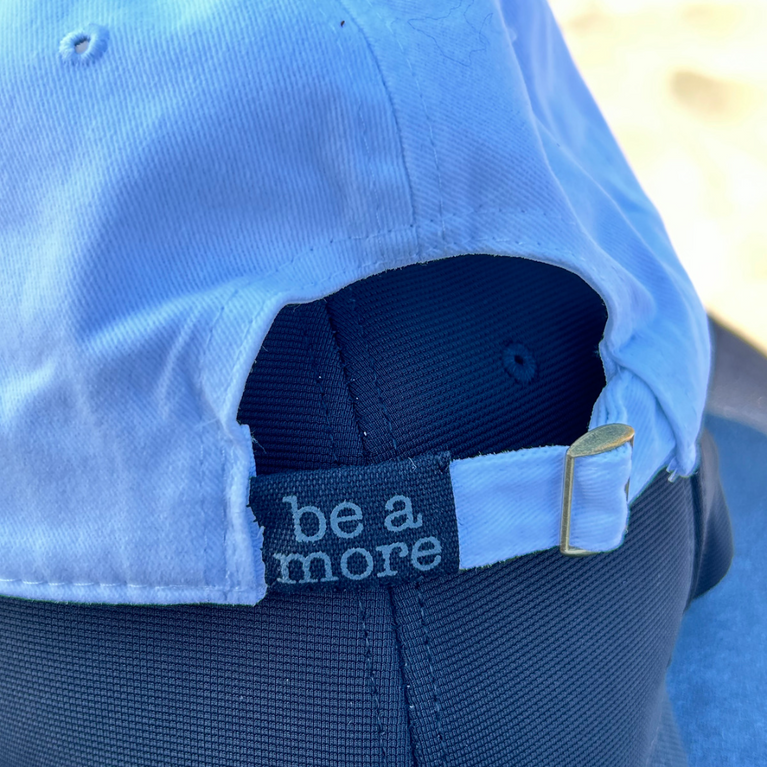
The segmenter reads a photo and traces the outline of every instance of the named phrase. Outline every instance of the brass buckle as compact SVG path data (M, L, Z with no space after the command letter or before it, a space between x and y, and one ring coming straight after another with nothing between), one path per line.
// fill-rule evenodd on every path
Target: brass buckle
M600 553L569 546L570 535L574 469L575 459L581 457L592 456L611 451L627 443L633 445L635 432L633 428L625 424L614 423L601 426L589 431L574 442L567 451L565 461L564 485L560 541L560 553L569 556L583 556ZM628 481L625 490L628 499L629 485Z

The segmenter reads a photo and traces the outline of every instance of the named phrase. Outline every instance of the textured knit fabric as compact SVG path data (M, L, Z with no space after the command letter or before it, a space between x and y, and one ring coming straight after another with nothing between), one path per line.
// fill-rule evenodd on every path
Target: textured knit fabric
M682 615L697 582L719 580L727 563L698 550L716 538L699 478L671 483L662 472L632 506L628 534L620 550L583 559L568 559L554 550L446 577L375 589L287 595L272 593L254 607L204 605L177 607L76 605L0 599L0 763L1 767L192 765L261 766L507 767L511 765L679 767L685 763L663 683ZM587 426L590 403L603 382L596 349L606 321L598 295L571 273L527 261L477 255L394 271L363 281L318 303L284 309L275 321L248 381L239 416L251 428L257 469L267 477L295 470L370 464L447 449L459 456L574 439ZM507 348L521 344L535 361L536 375L523 382L508 372ZM515 289L518 299L507 305L494 299Z
M767 763L767 709L764 692L767 687L767 653L764 646L767 633L767 612L765 605L767 578L767 435L739 423L716 417L707 417L706 422L719 447L722 482L731 512L735 554L730 572L721 584L691 605L683 621L669 674L669 690L692 767L750 767Z
M285 308L275 322L253 367L242 398L238 419L251 427L257 474L384 461L444 449L457 459L530 447L571 444L588 430L591 409L605 382L598 349L608 315L601 299L582 279L565 270L527 260L476 254L391 271L359 282L321 301ZM524 343L537 367L535 378L522 383L506 371L504 350L517 343Z
M263 563L250 534L247 492L252 463L249 439L235 420L246 377L275 316L286 305L320 299L365 277L402 266L472 253L527 257L578 273L601 296L611 315L599 348L606 379L578 426L627 421L636 429L631 486L638 492L664 467L693 472L711 356L705 313L663 229L570 59L550 11L542 0L336 0L260 3L251 0L111 1L101 0L7 0L0 5L0 107L5 118L0 143L0 594L63 601L154 604L204 602L253 604L265 594ZM423 403L394 366L379 370L382 391L396 383L412 408ZM363 452L396 450L385 426L363 439ZM519 435L539 428L519 397ZM419 440L417 432L397 425L393 437L409 444ZM521 386L534 369L522 361L514 378ZM352 302L335 311L354 314Z
M632 508L631 524L624 545L616 552L582 560L568 560L550 551L419 586L300 596L272 595L254 607L204 605L155 607L62 604L0 598L0 767L198 767L317 767L531 766L540 767L684 765L683 757L647 762L654 749L666 748L667 736L658 736L662 712L666 711L662 732L675 733L669 709L664 709L664 676L688 594L693 570L694 496L690 479L670 484L662 475Z
M206 605L155 607L73 605L0 598L0 766L5 767L170 767L207 765L211 767L318 767L380 764L379 755L385 750L388 764L410 765L406 709L387 592L368 592L362 601L355 595L312 596L302 601L276 595L255 608Z

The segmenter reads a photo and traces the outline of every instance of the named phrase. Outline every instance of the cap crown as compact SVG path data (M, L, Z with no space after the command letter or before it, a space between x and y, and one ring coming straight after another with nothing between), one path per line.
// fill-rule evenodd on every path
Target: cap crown
M410 263L471 253L531 258L576 272L602 296L610 316L600 349L608 384L595 405L591 426L624 420L637 430L631 492L638 492L662 466L692 472L708 376L709 344L705 313L674 253L657 214L639 187L573 65L547 6L540 2L377 2L257 4L234 0L176 3L13 2L1 7L2 110L8 117L0 139L0 275L4 298L0 310L0 540L15 542L0 566L2 593L44 599L153 603L195 601L251 603L263 595L263 568L251 545L246 497L252 462L249 436L235 418L247 373L276 313L287 303L316 300L366 276Z

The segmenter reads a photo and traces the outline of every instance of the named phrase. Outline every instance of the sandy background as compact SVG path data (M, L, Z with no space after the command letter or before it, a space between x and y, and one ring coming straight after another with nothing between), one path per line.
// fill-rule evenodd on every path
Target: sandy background
M549 0L573 56L648 196L659 209L675 248L710 313L767 353L767 0L749 0L696 3L683 0Z

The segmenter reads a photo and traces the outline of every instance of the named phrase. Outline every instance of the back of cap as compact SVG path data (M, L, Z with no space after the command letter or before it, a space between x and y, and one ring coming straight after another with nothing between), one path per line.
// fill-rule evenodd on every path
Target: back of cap
M2 211L1 401L0 607L3 709L0 742L8 764L684 764L663 685L680 617L700 578L695 526L708 517L694 478L668 483L665 469L684 477L693 474L710 358L705 314L664 232L573 67L548 9L540 3L356 3L255 6L229 1L114 7L74 2L41 8L3 6L5 112L13 116L0 141L6 203ZM564 482L567 447L588 431L617 422L633 427L634 440L576 460L571 493Z

